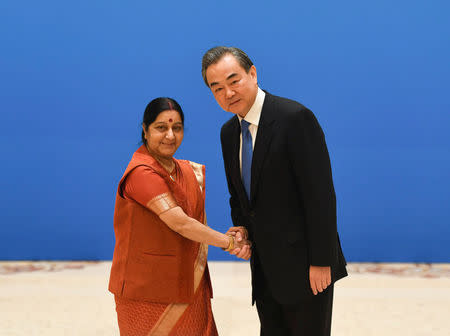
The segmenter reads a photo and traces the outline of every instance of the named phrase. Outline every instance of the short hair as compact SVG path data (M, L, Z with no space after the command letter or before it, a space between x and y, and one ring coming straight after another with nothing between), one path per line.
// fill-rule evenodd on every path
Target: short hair
M169 110L174 110L178 112L182 121L183 126L184 124L184 114L178 102L171 98L165 97L159 97L152 100L146 107L144 112L142 124L143 124L145 129L148 130L149 125L153 123L161 112ZM142 129L141 137L142 143L146 144L145 134Z
M204 55L202 59L202 76L206 85L206 86L210 87L207 80L206 75L207 68L211 65L216 63L226 55L229 54L235 57L244 70L248 73L250 69L253 65L253 63L246 53L240 49L235 47L217 46L208 50Z

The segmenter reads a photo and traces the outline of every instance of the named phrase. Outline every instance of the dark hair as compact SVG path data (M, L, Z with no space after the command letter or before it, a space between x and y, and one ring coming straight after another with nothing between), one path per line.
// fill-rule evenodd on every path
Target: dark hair
M210 49L205 53L202 59L202 76L206 85L209 87L208 80L207 82L206 74L207 68L211 65L216 63L223 57L227 54L230 54L235 57L244 70L248 73L250 69L253 65L253 63L245 52L238 48L234 47L217 46Z
M149 125L153 123L161 112L169 110L174 110L178 112L182 121L184 127L184 114L182 110L180 105L174 99L166 97L159 97L154 99L147 105L144 114L142 123L147 131ZM141 137L144 144L146 144L145 134L142 129Z

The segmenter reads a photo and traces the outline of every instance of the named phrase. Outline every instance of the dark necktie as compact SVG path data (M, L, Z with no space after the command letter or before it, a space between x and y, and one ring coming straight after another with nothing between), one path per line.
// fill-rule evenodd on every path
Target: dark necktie
M250 132L248 128L250 124L242 118L241 124L242 144L242 180L248 197L250 200L251 177L252 155L253 154L252 137Z

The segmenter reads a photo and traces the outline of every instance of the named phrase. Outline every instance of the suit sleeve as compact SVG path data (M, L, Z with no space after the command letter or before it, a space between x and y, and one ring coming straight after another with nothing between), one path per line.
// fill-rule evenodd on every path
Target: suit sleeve
M335 244L337 235L336 212L336 200L332 177L330 160L323 132L317 120L311 111L303 107L300 111L294 114L290 127L290 139L289 143L290 155L296 181L300 189L304 206L309 256L311 265L318 266L331 266L336 255Z
M227 183L230 196L229 202L231 210L231 215L232 221L234 226L243 226L247 227L243 218L242 211L237 193L235 189L231 180L231 173L229 167L229 163L232 158L228 157L226 147L230 143L229 138L227 138L226 132L222 126L221 135L221 144Z

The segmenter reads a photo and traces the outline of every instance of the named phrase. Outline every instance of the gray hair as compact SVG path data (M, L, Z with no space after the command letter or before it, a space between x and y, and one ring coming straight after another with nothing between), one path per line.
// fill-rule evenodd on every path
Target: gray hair
M244 70L248 73L250 69L253 65L253 63L245 52L238 48L234 47L217 46L210 49L205 53L202 59L202 76L207 87L209 87L209 84L207 80L206 75L207 68L211 65L216 63L227 54L230 54L235 57Z

